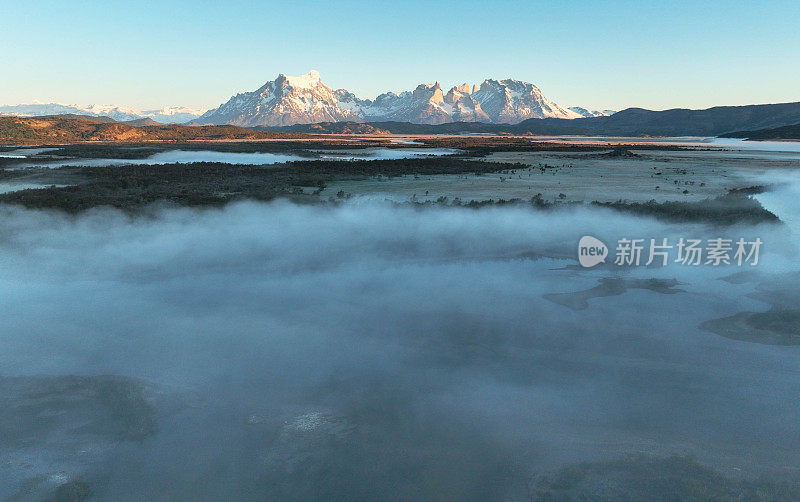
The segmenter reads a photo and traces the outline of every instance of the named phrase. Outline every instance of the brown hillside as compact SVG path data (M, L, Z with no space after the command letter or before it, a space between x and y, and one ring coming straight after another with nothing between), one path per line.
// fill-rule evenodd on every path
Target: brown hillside
M159 125L138 127L116 122L107 123L95 121L90 118L67 118L55 116L30 118L22 117L0 117L0 144L62 144L92 142L184 141L203 140L255 140L300 138L303 134L255 131L234 126L205 126Z

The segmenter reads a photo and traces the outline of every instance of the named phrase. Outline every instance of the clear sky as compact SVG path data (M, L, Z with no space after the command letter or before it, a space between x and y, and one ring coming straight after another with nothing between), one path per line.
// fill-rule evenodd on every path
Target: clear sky
M237 92L253 90L280 73L298 75L316 68L328 86L350 90L369 99L384 91L413 89L420 82L440 81L445 88L461 82L478 83L487 78L514 78L536 83L547 97L562 105L617 109L635 106L657 109L679 107L702 108L716 105L800 101L800 1L587 1L535 2L489 1L315 2L291 0L276 2L222 1L40 1L0 0L0 105L33 101L111 104L148 108L172 105L213 108Z

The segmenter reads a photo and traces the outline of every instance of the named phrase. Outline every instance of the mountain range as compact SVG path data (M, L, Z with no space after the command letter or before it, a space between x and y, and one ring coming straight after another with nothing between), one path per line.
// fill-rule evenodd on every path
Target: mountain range
M63 114L47 117L0 117L0 144L7 143L15 144L70 143L89 141L118 141L203 140L283 138L297 137L287 133L346 134L477 134L623 136L722 136L755 139L800 139L800 102L791 103L720 107L698 110L679 109L659 111L630 108L608 116L573 119L546 118L542 119L528 119L517 124L494 124L482 122L453 122L434 125L392 121L382 122L324 122L286 126L261 126L245 129L233 126L162 125L149 118L118 122L107 116L94 117L76 114Z
M351 92L344 89L334 90L323 83L318 72L312 71L297 78L281 74L255 91L237 94L215 109L205 112L185 107L166 107L156 110L147 110L115 105L84 105L34 102L25 104L0 106L0 116L24 116L82 115L92 117L108 117L120 122L150 119L160 123L189 123L202 124L275 127L326 122L362 122L389 121L431 125L458 122L472 122L492 124L515 124L531 118L553 118L570 119L607 116L615 112L608 110L590 110L580 107L563 107L545 98L539 88L530 83L512 79L498 80L488 79L477 85L464 84L451 88L445 93L438 82L418 85L414 90L401 92L387 92L372 99L361 99Z
M527 120L517 125L517 132L528 132L534 134L569 134L615 136L717 136L736 131L779 127L800 123L800 102L736 106L719 106L701 110L687 109L675 109L656 111L639 108L629 108L609 116L588 118L577 120L565 120L559 119Z
M413 91L389 92L379 95L373 100L359 98L351 92L344 89L335 90L323 83L318 72L312 71L296 78L282 74L254 91L237 94L228 101L193 121L198 124L230 124L246 127L265 126L269 127L326 122L369 122L388 121L435 125L456 122L476 122L496 124L515 124L531 118L552 118L571 119L609 115L609 111L589 111L581 107L565 108L547 99L535 85L512 79L498 80L488 79L477 85L464 84L451 88L445 93L438 82L418 85Z
M393 121L378 121L365 123L349 122L332 122L309 124L297 124L285 127L256 127L275 132L289 132L326 134L369 133L417 134L486 134L547 135L624 136L723 136L758 138L792 138L797 132L782 127L800 125L800 102L790 103L715 107L701 110L681 109L654 111L637 108L630 108L617 112L612 115L574 119L550 118L531 118L515 124L495 124L476 122L456 122L432 125ZM767 128L781 128L777 130L755 131Z
M151 119L157 122L166 124L171 123L185 123L197 118L204 112L185 107L166 107L156 110L141 110L134 108L110 105L88 105L84 106L71 104L47 103L33 102L25 104L0 106L0 116L20 116L25 117L63 115L79 115L93 117L108 117L121 122L145 119Z

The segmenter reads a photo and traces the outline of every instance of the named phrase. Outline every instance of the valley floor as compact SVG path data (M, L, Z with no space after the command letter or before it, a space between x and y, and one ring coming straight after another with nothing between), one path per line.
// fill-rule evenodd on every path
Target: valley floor
M724 500L794 501L800 497L800 292L800 150L717 147L705 141L554 140L533 144L526 138L411 138L351 146L283 142L57 146L0 150L0 322L0 499L19 500ZM616 243L622 238L763 240L758 264L685 265L672 258L664 265L615 265ZM609 245L611 256L590 269L578 265L578 241L588 234Z

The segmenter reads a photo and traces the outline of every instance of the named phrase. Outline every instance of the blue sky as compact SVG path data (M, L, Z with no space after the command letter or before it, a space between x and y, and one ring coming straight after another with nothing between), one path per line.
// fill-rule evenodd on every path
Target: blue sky
M375 1L313 2L284 0L280 2L218 1L59 2L0 0L0 104L14 104L31 100L126 105L146 108L167 105L214 107L237 92L253 90L282 72L294 76L316 68L326 84L371 98L383 91L413 89L418 83L439 80L445 88L461 82L478 83L487 78L515 78L536 83L547 97L565 106L620 109L635 106L657 109L680 107L702 108L716 105L800 101L800 5L799 1L723 2L629 2L621 1L569 2Z

